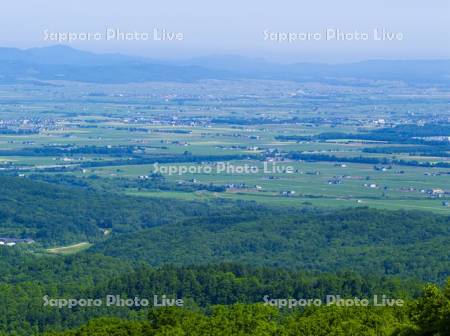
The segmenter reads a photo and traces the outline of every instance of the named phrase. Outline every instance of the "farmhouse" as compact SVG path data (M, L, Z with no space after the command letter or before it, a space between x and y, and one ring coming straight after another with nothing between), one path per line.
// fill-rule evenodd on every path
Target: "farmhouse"
M443 189L439 188L434 188L426 190L426 193L432 197L436 197L440 198L444 196L446 192Z
M436 195L441 195L445 193L443 189L437 188L432 189L430 190L431 194Z

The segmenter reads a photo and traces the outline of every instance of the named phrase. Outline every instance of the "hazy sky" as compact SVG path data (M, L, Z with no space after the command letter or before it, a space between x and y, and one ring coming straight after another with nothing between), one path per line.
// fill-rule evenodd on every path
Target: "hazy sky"
M53 38L65 36L55 34L68 33L76 34L78 40L64 43L81 49L99 52L118 52L158 58L164 57L175 58L215 54L235 54L260 57L282 61L319 61L336 62L371 59L450 58L450 0L385 0L373 1L339 0L313 0L309 1L281 0L273 1L257 0L227 0L222 2L209 0L165 0L159 1L129 0L125 1L93 0L64 1L60 0L3 0L0 7L0 46L24 48L57 44L45 32L53 34ZM106 29L118 29L124 33L148 33L137 40L121 40L121 36L106 38ZM155 41L155 28L159 39L164 31L183 34L181 39L173 41ZM298 40L289 42L279 40L289 33ZM89 41L82 41L86 33L97 34ZM335 40L339 33L350 33L342 40ZM382 35L383 30L389 34ZM375 37L374 28L378 33Z

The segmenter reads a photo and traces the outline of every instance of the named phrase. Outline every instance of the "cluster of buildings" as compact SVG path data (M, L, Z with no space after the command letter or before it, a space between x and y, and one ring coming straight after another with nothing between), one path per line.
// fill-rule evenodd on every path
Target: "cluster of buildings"
M34 240L30 239L18 239L14 238L0 237L0 246L14 246L19 243L28 244L34 243Z

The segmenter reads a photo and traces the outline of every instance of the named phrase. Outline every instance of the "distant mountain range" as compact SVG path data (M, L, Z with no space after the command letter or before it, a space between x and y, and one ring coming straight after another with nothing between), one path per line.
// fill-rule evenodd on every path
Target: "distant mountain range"
M183 81L188 82L207 79L262 79L304 81L336 82L383 80L395 80L417 85L450 85L450 60L374 60L355 63L331 65L327 64L311 63L280 64L268 62L262 59L255 59L236 56L213 56L175 61L168 61L129 56L118 54L97 54L58 45L50 47L25 49L0 48L0 83L7 84L51 80L63 80L100 83L120 83L154 81Z

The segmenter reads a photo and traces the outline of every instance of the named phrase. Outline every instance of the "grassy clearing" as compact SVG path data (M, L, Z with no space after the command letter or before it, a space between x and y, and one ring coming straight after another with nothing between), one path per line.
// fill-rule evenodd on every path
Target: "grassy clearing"
M53 248L51 248L46 250L47 252L52 254L69 255L81 252L82 251L87 249L92 246L92 244L88 242L82 242L80 243L74 244L72 245Z

